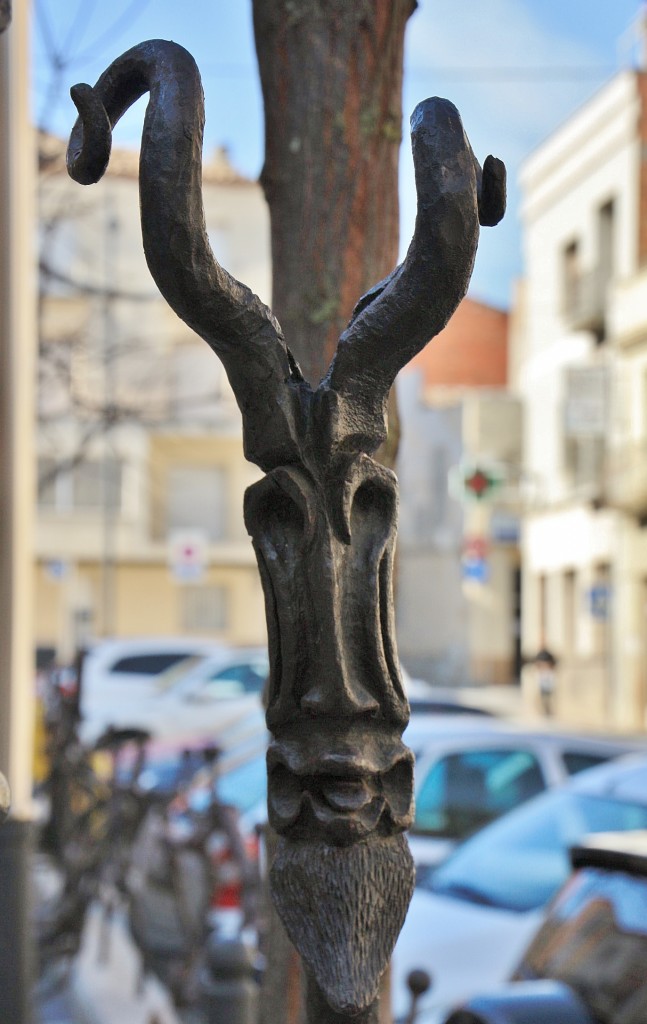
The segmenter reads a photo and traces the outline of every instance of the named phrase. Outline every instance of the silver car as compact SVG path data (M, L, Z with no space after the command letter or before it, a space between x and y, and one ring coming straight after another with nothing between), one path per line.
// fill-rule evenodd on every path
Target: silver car
M647 757L634 756L596 767L532 799L470 837L417 886L391 961L394 1020L400 1024L405 1020L410 1000L406 980L411 970L423 968L431 975L432 985L419 1002L419 1020L425 1024L441 1024L452 1006L509 978L545 914L550 901L570 874L569 848L591 833L647 829Z
M416 756L415 784L416 796L415 822L410 832L410 843L420 881L428 870L447 856L456 844L528 799L582 771L626 753L645 750L644 744L551 730L522 728L495 718L459 716L416 715L404 734L404 740Z

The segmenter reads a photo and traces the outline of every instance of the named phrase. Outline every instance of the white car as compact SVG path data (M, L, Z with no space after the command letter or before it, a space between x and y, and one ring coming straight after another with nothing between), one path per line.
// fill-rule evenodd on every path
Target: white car
M255 723L262 718L262 696L269 673L269 663L267 649L259 647L224 648L208 656L188 659L169 669L157 679L158 697L150 711L150 729L157 736L201 734L210 733L217 737L234 727L244 730L246 721Z
M269 668L266 648L237 648L185 637L168 638L158 637L105 641L90 649L84 659L79 698L81 740L90 745L108 728L139 727L149 730L154 736L174 736L191 733L207 734L210 728L223 722L224 705L217 710L220 699L229 701L229 710L233 710L232 698L254 693L253 703L260 707L260 695Z
M556 731L522 728L495 718L440 715L415 715L402 738L416 755L415 783L416 813L409 839L419 877L446 857L457 844L484 826L547 788L561 783L576 773L632 751L646 749L635 743Z
M405 982L412 969L428 970L433 983L418 1005L420 1022L442 1024L453 1005L509 978L544 915L548 904L570 873L569 848L591 833L647 828L647 756L634 755L587 771L565 784L539 796L486 827L464 843L416 888L392 961L393 1008L395 1022L405 1021L411 999Z

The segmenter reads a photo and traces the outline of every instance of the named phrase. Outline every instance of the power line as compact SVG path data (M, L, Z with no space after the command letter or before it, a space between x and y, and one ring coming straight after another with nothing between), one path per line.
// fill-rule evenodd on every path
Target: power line
M405 67L405 75L410 78L428 78L432 76L468 81L483 81L522 82L526 81L551 82L598 80L611 76L618 69L612 65L572 65L552 66L548 65L532 67L524 66L500 66L438 65L430 64L427 68L419 67ZM257 77L257 68L253 65L233 63L221 63L201 65L202 77L243 79Z
M89 60L98 58L112 40L120 37L127 26L131 25L134 14L138 19L149 4L151 0L133 0L119 17L115 18L112 24L87 47L68 60L68 65L72 66L83 63Z

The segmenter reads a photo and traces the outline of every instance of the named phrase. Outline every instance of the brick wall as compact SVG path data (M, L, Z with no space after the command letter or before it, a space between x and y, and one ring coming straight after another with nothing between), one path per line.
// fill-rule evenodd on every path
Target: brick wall
M479 387L490 388L505 387L507 383L507 349L508 313L472 299L465 298L445 329L435 338L413 359L404 372L415 369L423 370L425 390L437 386L458 387Z

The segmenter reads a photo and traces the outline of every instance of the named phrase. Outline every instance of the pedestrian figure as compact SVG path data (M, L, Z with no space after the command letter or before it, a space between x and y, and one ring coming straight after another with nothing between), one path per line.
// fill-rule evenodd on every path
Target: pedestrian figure
M555 675L557 660L548 648L543 645L534 660L537 674L538 686L543 713L548 717L552 716L554 709Z

